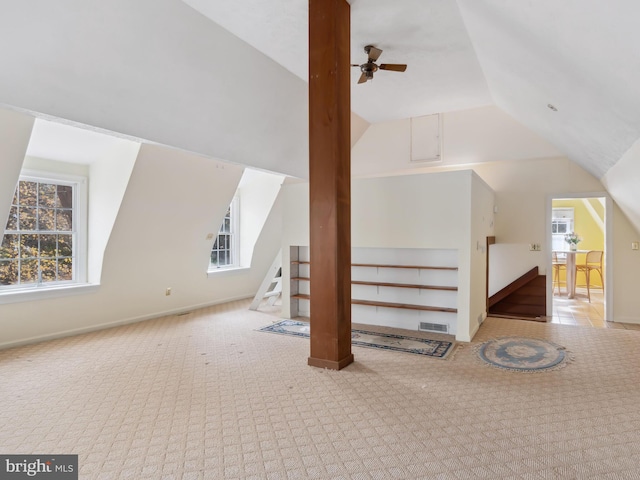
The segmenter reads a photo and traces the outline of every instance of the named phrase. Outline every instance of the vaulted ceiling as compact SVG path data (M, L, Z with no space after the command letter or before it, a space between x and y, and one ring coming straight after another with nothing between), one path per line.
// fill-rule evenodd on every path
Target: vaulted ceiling
M308 175L307 54L307 0L56 0L30 0L26 2L0 0L0 61L0 105L67 122L190 151L210 157L303 178ZM358 86L359 70L352 69L352 110L367 121L358 121L359 135L373 124L437 113L451 113L489 105L507 115L550 144L542 150L561 152L599 179L640 232L640 195L636 184L640 173L640 30L636 25L640 12L639 0L390 0L351 0L352 64L365 61L364 46L370 43L382 49L381 63L408 63L407 72L377 72L373 81Z
M640 136L640 48L640 31L637 27L640 5L636 0L570 0L562 2L543 0L520 2L500 0L351 0L352 63L364 63L363 46L371 44L384 50L380 61L384 63L408 63L406 73L378 72L372 82L356 85L360 72L354 67L352 77L352 110L371 123L465 109L494 104L543 137L599 179L615 164ZM307 77L307 0L245 0L237 2L222 0L183 0L189 5L303 79Z

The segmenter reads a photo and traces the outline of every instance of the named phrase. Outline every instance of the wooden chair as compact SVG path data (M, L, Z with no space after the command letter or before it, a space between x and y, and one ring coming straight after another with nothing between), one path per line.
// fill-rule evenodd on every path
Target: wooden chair
M588 297L590 303L590 283L591 271L594 270L598 272L600 276L602 284L603 294L604 292L604 283L602 271L603 251L589 251L586 255L584 264L576 265L576 272L582 272L585 274Z
M555 293L555 288L557 285L559 294L561 295L560 278L560 271L564 269L566 273L566 261L560 260L558 257L557 252L552 252L552 256L553 284L552 293Z

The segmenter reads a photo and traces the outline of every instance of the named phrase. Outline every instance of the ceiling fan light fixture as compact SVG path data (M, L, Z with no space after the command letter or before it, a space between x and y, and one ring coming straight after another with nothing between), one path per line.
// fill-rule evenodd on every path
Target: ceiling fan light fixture
M358 82L360 84L373 79L374 73L380 70L385 70L399 72L403 72L406 70L407 66L403 64L381 64L380 66L375 63L382 53L383 51L371 45L368 45L363 48L367 56L367 62L359 65L355 64L350 65L354 67L359 67L362 73Z

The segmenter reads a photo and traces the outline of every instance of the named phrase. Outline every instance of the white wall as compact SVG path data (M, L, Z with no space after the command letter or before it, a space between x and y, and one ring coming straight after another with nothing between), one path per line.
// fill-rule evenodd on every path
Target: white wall
M438 172L471 168L495 191L495 202L499 212L495 216L495 234L498 244L511 244L521 257L514 259L514 264L531 267L538 265L541 274L546 274L550 257L546 242L546 202L549 195L557 195L602 192L605 185L615 201L613 209L613 252L607 252L613 260L613 278L609 279L613 288L613 321L640 322L640 297L628 291L628 286L640 284L640 252L630 250L631 241L639 241L640 218L637 214L635 195L640 177L640 142L636 143L615 166L610 169L601 182L582 168L565 157L555 154L557 150L496 107L488 107L444 114L444 166L408 166L409 152L408 120L371 125L352 151L352 169L355 175L374 175L389 174ZM543 246L541 251L529 251L527 246L535 242ZM446 165L454 161L468 162L469 166Z
M442 113L442 166L464 165L501 160L517 160L546 157L558 157L560 152L543 139L520 124L497 107L491 106L455 112ZM410 119L371 124L352 150L352 173L358 176L423 172L430 168L428 164L416 162L410 163L411 152Z
M90 181L89 190L88 227L88 281L95 284L100 283L102 271L104 254L112 229L117 217L128 182L140 149L140 144L126 140L121 140L107 151L103 152L99 159L91 164L89 168L89 175Z
M550 255L546 242L547 221L546 205L549 195L561 197L565 194L574 194L600 192L604 190L602 183L569 159L561 158L530 160L514 162L490 162L472 166L474 170L495 192L495 199L498 211L495 217L495 234L497 243L520 244L523 257L520 263L539 267L541 275L548 273ZM638 233L615 202L613 208L613 251L608 253L613 262L613 276L610 280L613 294L613 321L640 323L640 297L630 287L640 282L640 253L631 250L631 242L640 240ZM528 251L529 243L540 243L542 251Z
M241 242L240 249L240 266L250 266L253 258L254 248L268 216L272 209L273 204L280 191L280 188L285 177L281 175L277 175L250 169L245 169L237 191L239 197Z
M4 75L0 76L0 104L95 127L237 163L305 177L307 170L308 146L307 84L302 80L181 1L171 0L116 0L88 3L84 0L63 0L53 3L46 0L34 0L3 6L0 18L0 54Z
M477 319L485 311L484 299L479 306L478 297L471 289L480 289L482 297L485 291L485 271L481 266L484 261L484 254L476 249L476 239L490 234L493 230L492 221L493 193L471 170L427 175L418 175L357 179L352 181L352 247L436 249L457 249L459 274L457 339L468 342L478 326ZM289 245L309 245L309 223L308 184L294 184L283 187L285 201L283 239L283 273L289 278ZM283 316L291 315L288 306L289 285L285 284L283 290ZM472 226L472 215L478 217Z
M493 236L495 231L495 219L494 215L495 193L489 186L474 173L471 177L470 213L469 255L469 328L468 337L472 338L486 315L487 263L486 241L488 236Z
M0 163L1 167L0 184L0 220L3 230L8 218L12 199L17 185L34 122L33 117L4 109L0 109Z
M242 174L243 168L160 146L142 145L136 161L105 251L101 282L97 291L75 296L0 305L0 346L9 346L153 317L253 295L257 289L280 246L281 214L278 200L269 214L264 228L258 237L251 268L240 273L206 277L212 240L206 240L207 233L217 230ZM165 296L166 287L172 287L172 296Z
M609 169L602 179L603 184L624 213L638 232L640 232L640 211L638 199L638 185L640 185L640 138L632 146L614 166Z
M490 273L488 295L490 297L529 271L537 266L538 256L532 255L527 244L518 243L514 244L506 243L496 243L489 247L490 252L489 259L489 269Z

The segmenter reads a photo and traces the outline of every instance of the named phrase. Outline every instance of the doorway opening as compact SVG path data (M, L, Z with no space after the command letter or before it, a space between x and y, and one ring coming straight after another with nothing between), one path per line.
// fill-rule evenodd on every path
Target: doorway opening
M547 251L549 252L547 262L547 315L554 323L600 327L604 328L613 317L611 297L611 262L607 261L611 250L611 199L604 193L599 192L591 194L570 194L549 196L547 204Z

